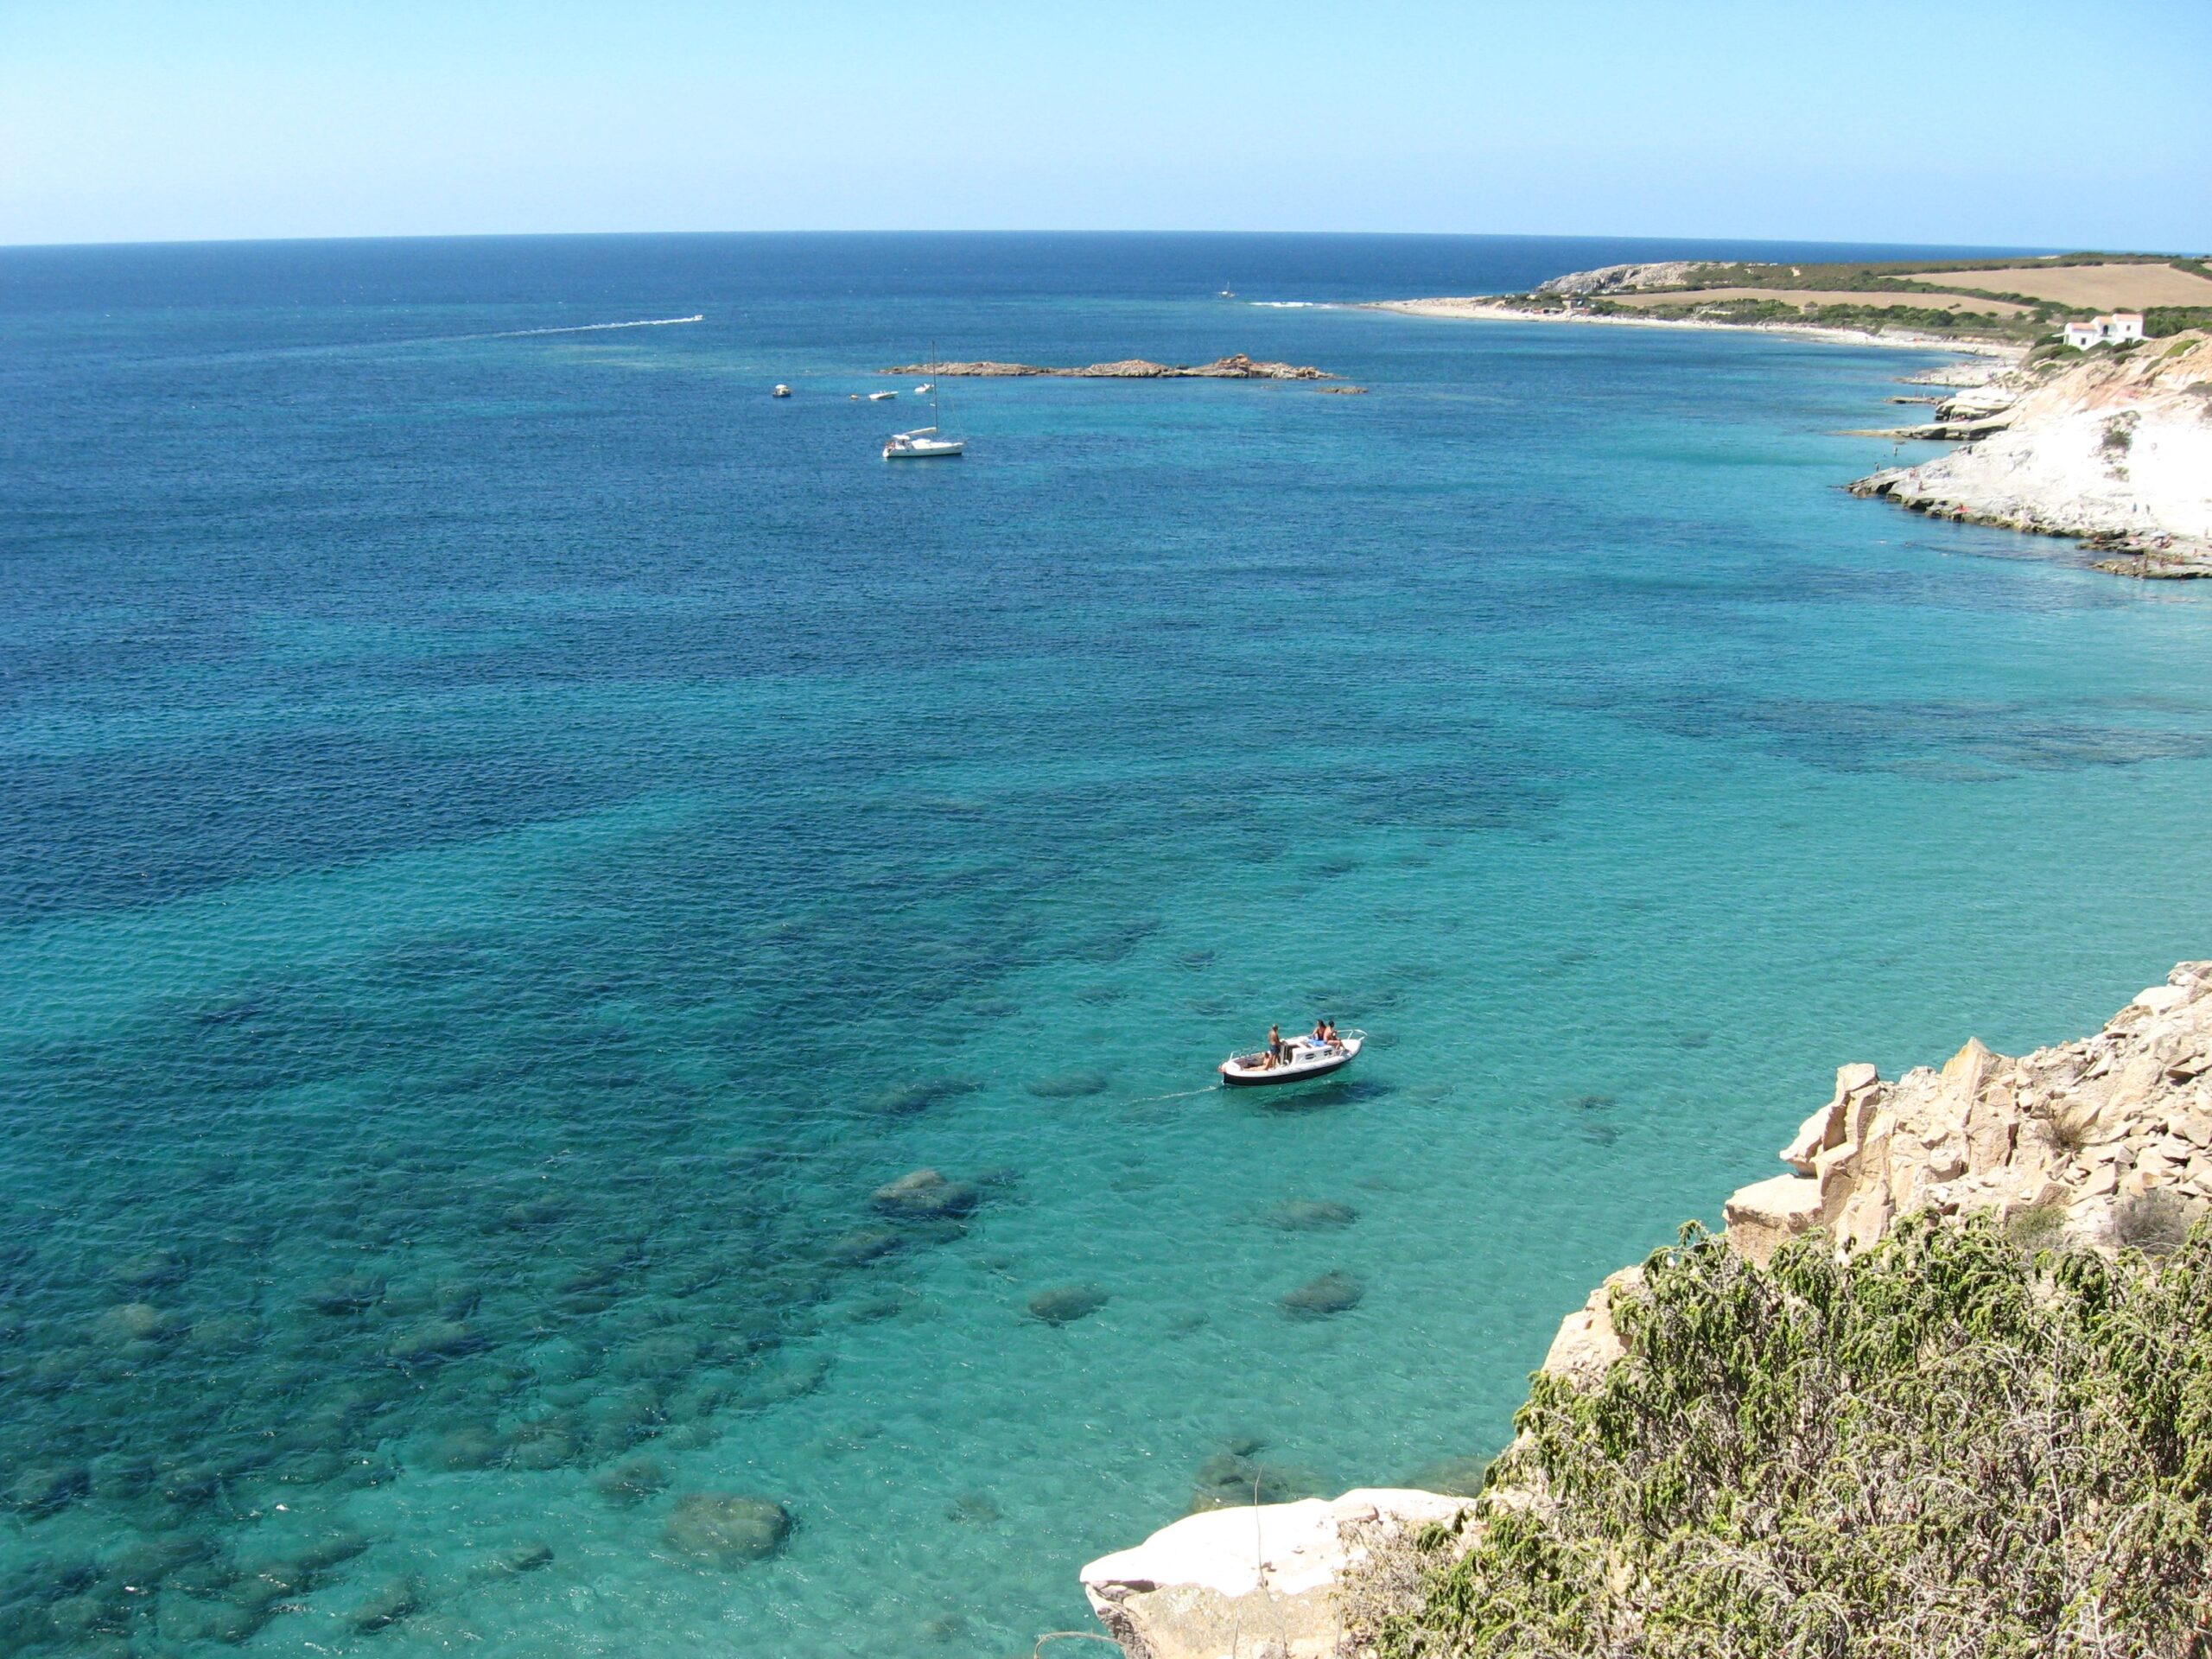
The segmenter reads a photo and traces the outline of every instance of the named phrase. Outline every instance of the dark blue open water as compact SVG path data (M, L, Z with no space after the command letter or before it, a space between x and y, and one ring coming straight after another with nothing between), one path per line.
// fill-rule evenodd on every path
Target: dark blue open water
M190 247L0 252L0 1650L17 1654L1010 1655L1083 1618L1074 1568L1172 1518L1250 1441L1270 1491L1397 1481L1496 1448L1557 1319L1596 1280L1759 1173L1841 1060L1939 1061L1971 1032L2012 1049L2082 1030L2209 938L2212 596L2088 573L2065 546L1920 521L1840 493L1890 446L1849 437L1926 356L1742 335L1481 324L1249 304L1514 288L1563 269L1688 248L1459 238L781 237ZM1057 362L1248 352L1337 370L1370 396L1274 384L957 383L964 462L887 468L875 448L916 406L854 401L934 341L944 354ZM1230 1045L1324 1011L1376 1033L1351 1080L1287 1102L1199 1092ZM751 1563L690 1552L709 1495L773 1498L795 1521L780 1553ZM975 1186L931 1221L881 1216L869 1194L922 1166ZM1278 1297L1334 1269L1363 1293L1333 1317L1287 1318ZM1073 1287L1106 1299L1071 1324L1028 1317L1033 1294ZM531 334L701 314L696 325Z

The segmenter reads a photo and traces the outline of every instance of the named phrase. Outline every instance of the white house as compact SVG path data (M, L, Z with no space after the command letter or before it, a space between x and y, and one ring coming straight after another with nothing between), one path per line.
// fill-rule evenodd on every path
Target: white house
M2077 349L2086 350L2099 344L2144 339L2143 319L2139 314L2116 313L2107 315L2099 315L2087 321L2071 321L2063 326L2063 337L2067 344Z

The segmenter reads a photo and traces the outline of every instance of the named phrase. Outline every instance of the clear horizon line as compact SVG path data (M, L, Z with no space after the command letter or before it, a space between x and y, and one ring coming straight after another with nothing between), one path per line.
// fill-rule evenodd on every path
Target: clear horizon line
M1866 248L1916 248L2005 254L2071 255L2096 253L2172 258L2212 258L2177 251L2086 245L2056 246L2024 244L1914 242L1796 236L1466 231L1203 230L1131 227L930 227L525 231L337 233L308 235L118 238L75 241L0 241L0 252L137 248L169 248L369 243L498 241L598 238L780 237L967 237L1085 236L1142 238L1202 237L1267 238L1316 238L1612 242L1661 245L1755 243L1779 246L1847 245Z

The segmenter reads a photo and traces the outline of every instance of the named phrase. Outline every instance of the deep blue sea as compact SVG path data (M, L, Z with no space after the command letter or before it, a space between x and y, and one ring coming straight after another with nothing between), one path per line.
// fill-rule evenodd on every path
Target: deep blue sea
M0 251L0 1650L12 1655L1012 1656L1086 1622L1077 1567L1255 1478L1268 1495L1446 1478L1497 1449L1558 1320L1598 1281L1761 1175L1840 1062L1938 1063L1972 1033L2008 1051L2078 1033L2212 939L2212 594L2096 575L2068 544L1924 521L1841 492L1892 446L1853 437L1933 355L1743 334L1427 321L1310 303L1501 289L1611 259L1753 249L1483 238L791 235ZM929 355L1062 363L1249 353L1335 371L1367 396L1276 383L949 382L963 461L887 467L882 436L927 417L875 370ZM1206 1088L1229 1049L1324 1014L1374 1035L1343 1081L1283 1096ZM943 1173L935 1215L887 1215L870 1195L917 1168ZM1279 1299L1331 1272L1353 1306L1294 1318ZM770 1555L753 1508L782 1503L791 1527Z

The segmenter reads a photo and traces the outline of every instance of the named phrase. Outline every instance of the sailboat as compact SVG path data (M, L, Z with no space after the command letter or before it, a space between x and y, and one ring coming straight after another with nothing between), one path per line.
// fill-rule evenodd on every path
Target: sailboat
M938 397L934 382L935 348L932 341L930 362L931 379L917 391L927 391L931 397L932 424L892 435L883 447L882 454L887 461L895 459L957 458L964 454L964 441L941 437L936 421L938 416Z

